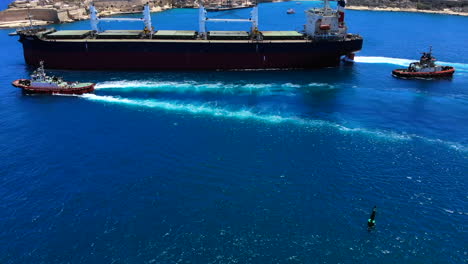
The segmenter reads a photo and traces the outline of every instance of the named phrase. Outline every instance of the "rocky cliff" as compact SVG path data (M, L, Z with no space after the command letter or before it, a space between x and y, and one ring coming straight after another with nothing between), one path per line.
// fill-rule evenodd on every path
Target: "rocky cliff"
M445 11L460 12L464 12L468 13L468 0L348 0L348 5L352 7L357 6L373 8L395 8L399 9L420 10Z

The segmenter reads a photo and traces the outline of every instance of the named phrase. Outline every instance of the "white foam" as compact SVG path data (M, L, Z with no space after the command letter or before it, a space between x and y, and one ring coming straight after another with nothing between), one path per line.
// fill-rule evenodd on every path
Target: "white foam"
M109 96L102 96L94 94L87 94L80 96L89 100L127 105L139 107L155 108L168 111L174 111L185 112L193 114L198 114L209 115L217 117L230 118L244 120L252 120L276 124L281 123L290 123L305 126L310 128L315 127L327 127L335 129L343 133L354 133L363 134L378 138L383 138L387 140L407 141L417 139L447 146L459 151L468 151L467 147L457 143L449 142L436 139L430 139L417 135L399 134L394 132L373 130L362 128L350 128L342 125L327 121L305 119L293 116L291 117L286 117L278 115L267 115L255 113L249 109L232 110L221 108L207 104L192 104L174 101L160 101L152 99L132 99Z
M122 98L111 96L101 96L93 94L86 94L81 97L91 100L111 103L115 103L161 109L171 111L181 111L196 114L207 114L215 116L242 119L254 119L273 123L294 122L294 118L287 118L275 115L259 115L247 110L232 111L207 105L201 105L189 104L167 101L159 101L148 99L149 100L132 99Z
M370 56L356 56L354 60L359 63L370 63L387 64L391 64L403 66L407 66L411 63L415 61L417 61L417 59L413 59L395 58L390 57ZM468 64L460 63L448 62L438 61L437 63L441 65L449 65L455 67L457 73L459 71L462 72L467 72L468 70Z
M310 83L306 86L313 87L333 87L335 86L325 83L319 83L314 82Z
M95 87L95 89L118 89L122 91L143 90L170 92L212 92L219 93L217 92L228 93L240 92L259 93L271 93L272 89L280 88L286 90L296 90L304 86L300 84L288 83L249 83L245 84L239 83L224 83L220 82L206 83L202 83L194 81L166 82L168 81L137 81L122 80L118 81L109 81L98 83ZM318 86L334 88L335 86L324 83L311 83L306 86Z
M301 86L301 85L289 83L285 83L283 86L283 87L296 88L300 88Z
M379 63L383 64L384 63L389 64L393 64L397 65L406 66L415 60L413 60L387 57L369 56L357 56L354 58L355 62L364 63Z

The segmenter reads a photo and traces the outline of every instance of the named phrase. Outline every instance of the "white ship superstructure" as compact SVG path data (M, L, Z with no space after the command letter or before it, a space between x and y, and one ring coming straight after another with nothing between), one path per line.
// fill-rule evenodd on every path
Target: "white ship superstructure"
M328 0L325 0L323 8L313 8L306 11L307 22L305 26L305 31L307 35L313 39L336 39L345 38L347 33L347 27L344 21L344 10L346 3L344 0L339 0L337 5L337 9L331 8Z

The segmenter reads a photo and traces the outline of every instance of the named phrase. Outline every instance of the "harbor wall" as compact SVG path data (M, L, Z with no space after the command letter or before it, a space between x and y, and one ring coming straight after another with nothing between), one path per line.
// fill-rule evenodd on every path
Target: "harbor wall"
M45 8L34 8L30 9L9 9L0 12L0 21L7 21L24 20L28 19L29 12L34 20L39 20L55 22L60 22L57 10L53 9Z

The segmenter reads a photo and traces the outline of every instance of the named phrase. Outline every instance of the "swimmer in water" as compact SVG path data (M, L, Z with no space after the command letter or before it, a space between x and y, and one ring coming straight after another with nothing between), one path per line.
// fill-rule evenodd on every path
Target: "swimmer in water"
M368 225L368 229L370 229L374 227L375 227L375 222L376 210L376 206L374 206L371 214L367 224Z

